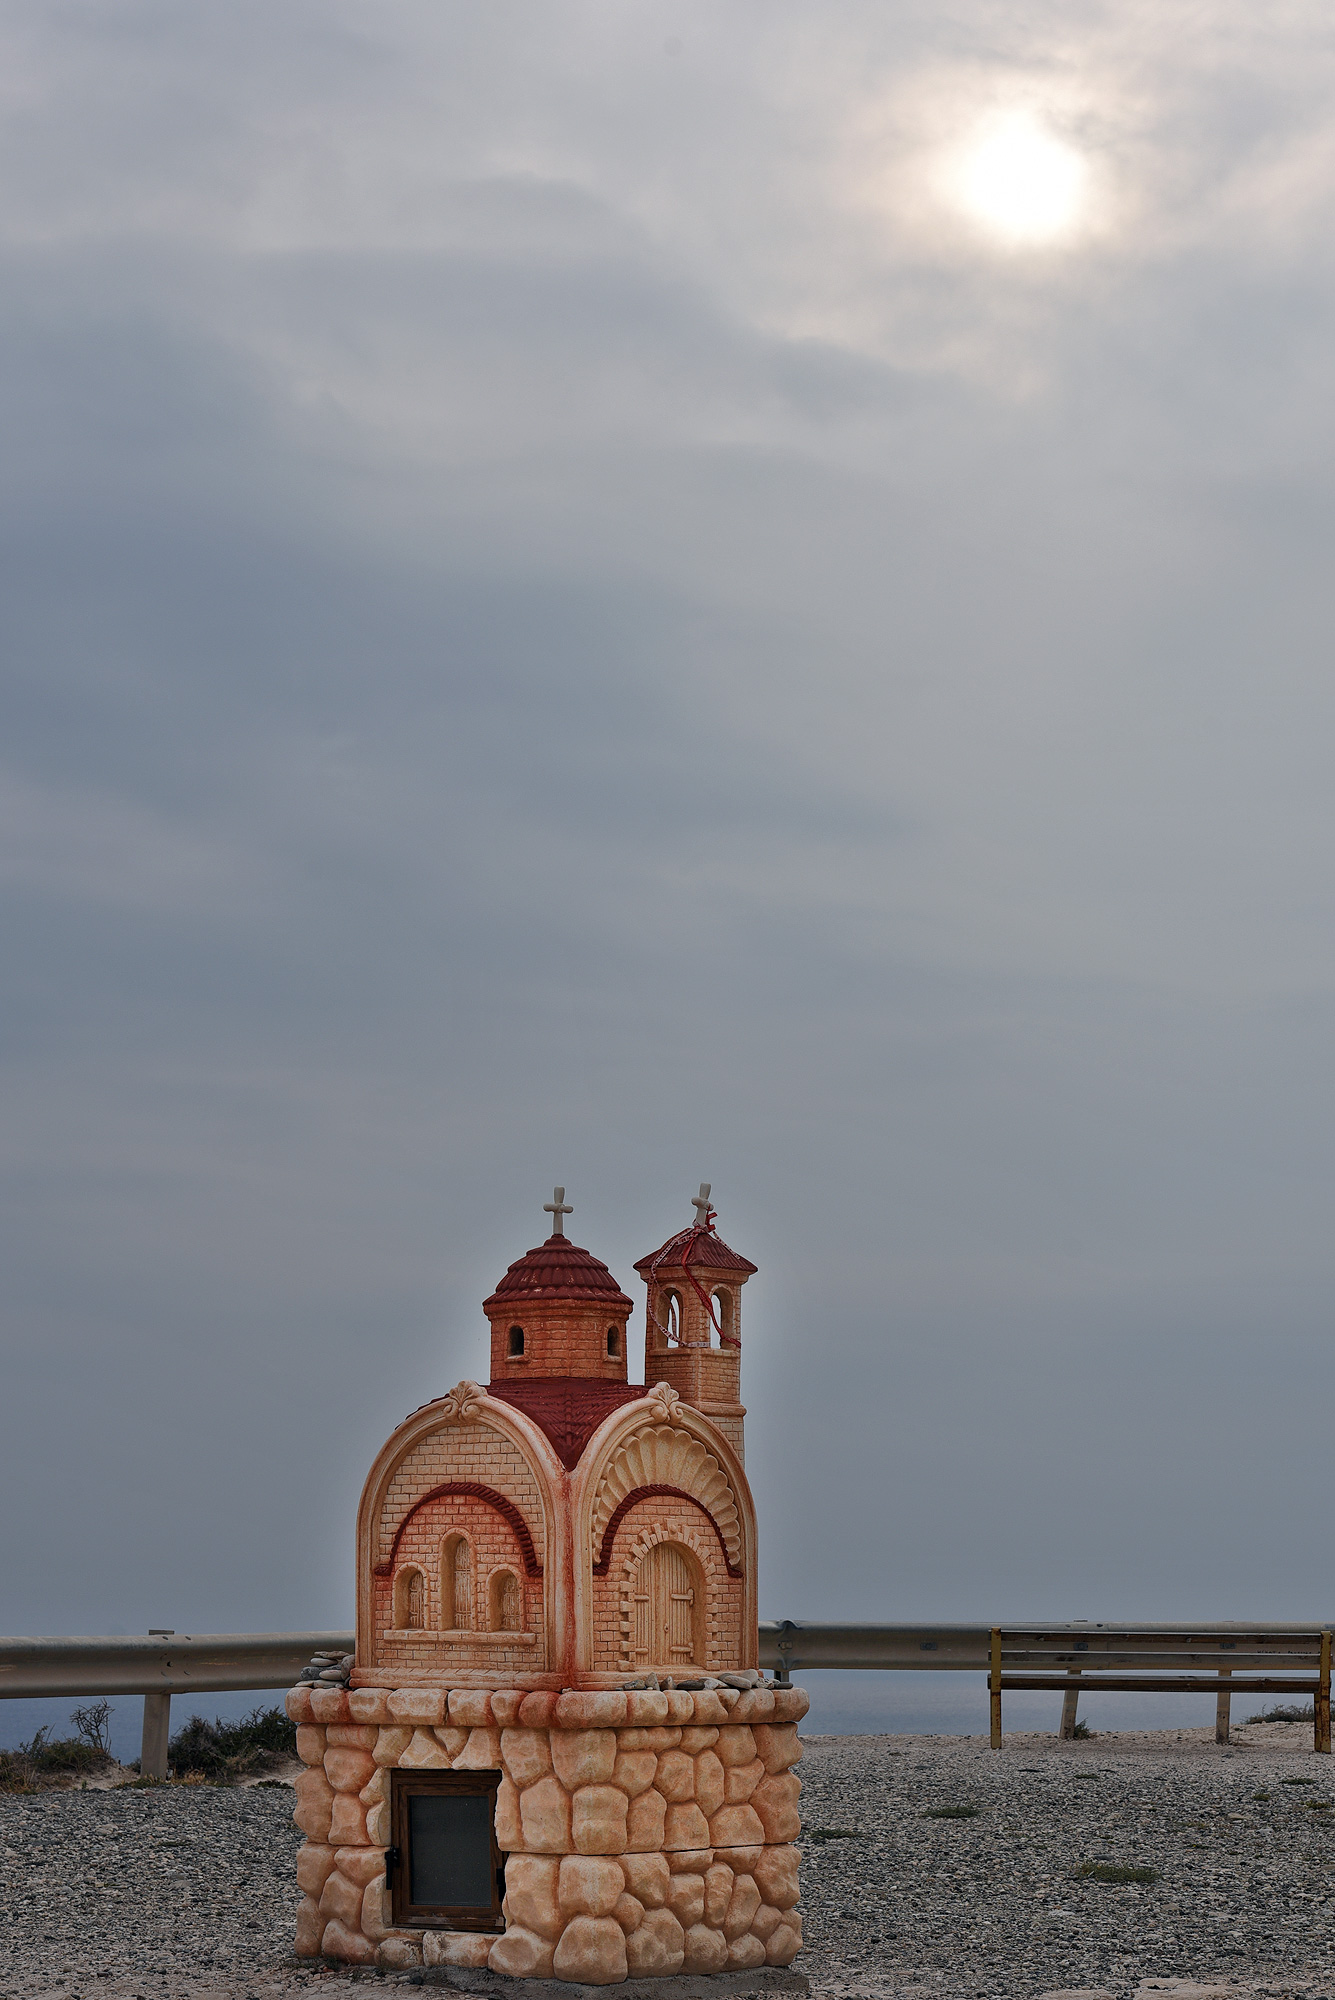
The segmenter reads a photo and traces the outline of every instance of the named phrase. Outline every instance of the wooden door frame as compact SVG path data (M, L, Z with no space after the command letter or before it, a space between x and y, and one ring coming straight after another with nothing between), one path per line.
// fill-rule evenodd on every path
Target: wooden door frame
M386 1873L391 1896L391 1916L394 1927L445 1929L494 1933L503 1932L504 1857L497 1842L495 1827L495 1801L503 1775L500 1770L441 1771L390 1769L391 1845L386 1853ZM489 1823L491 1858L492 1904L486 1912L479 1906L442 1906L414 1904L409 1900L410 1874L408 1853L410 1842L409 1799L422 1796L488 1796L492 1801Z
M654 1591L644 1591L648 1607L648 1658L642 1665L649 1669L679 1670L686 1668L707 1672L705 1656L708 1649L708 1622L709 1580L706 1567L696 1550L686 1542L666 1533L646 1549L637 1566L636 1583L649 1580L652 1569L665 1562L665 1552L670 1550L684 1556L692 1584L693 1598L691 1624L691 1658L688 1662L670 1658L670 1611L664 1606L661 1657L654 1657L655 1619ZM632 1585L632 1605L639 1593Z

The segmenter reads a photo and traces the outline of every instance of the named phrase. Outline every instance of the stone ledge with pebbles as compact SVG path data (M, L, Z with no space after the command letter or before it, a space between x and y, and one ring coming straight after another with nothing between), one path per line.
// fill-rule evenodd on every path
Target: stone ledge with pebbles
M297 1780L296 1823L307 1837L296 1866L303 1897L296 1923L296 1952L388 1969L484 1967L514 1977L594 1984L789 1966L802 1944L798 1900L798 1722L809 1705L802 1690L764 1687L562 1692L341 1688L305 1683L286 1698L305 1770ZM393 1769L501 1770L495 1832L507 1856L503 1935L397 1928L391 1922L383 1868L389 1836L389 1771Z
M337 1654L320 1652L313 1655L308 1665L299 1676L299 1684L310 1683L348 1687L355 1664L355 1654Z

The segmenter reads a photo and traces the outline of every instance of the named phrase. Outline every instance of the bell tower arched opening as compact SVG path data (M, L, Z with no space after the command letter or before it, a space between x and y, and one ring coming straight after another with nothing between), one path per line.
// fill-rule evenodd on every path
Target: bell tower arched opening
M697 1220L635 1265L648 1289L646 1332L646 1384L663 1379L688 1403L711 1419L742 1458L744 1408L741 1401L741 1291L757 1266L731 1249L718 1235L708 1182L702 1183L699 1196L693 1199Z

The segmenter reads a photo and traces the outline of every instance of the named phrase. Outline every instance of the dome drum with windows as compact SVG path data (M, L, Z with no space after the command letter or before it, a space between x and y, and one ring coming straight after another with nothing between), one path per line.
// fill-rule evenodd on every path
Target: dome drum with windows
M564 1188L553 1191L551 1235L511 1265L483 1306L492 1333L490 1382L465 1381L407 1417L377 1456L363 1491L357 1526L357 1648L349 1688L295 1689L289 1699L308 1769L298 1782L303 1902L297 1950L387 1966L447 1964L595 1984L678 1970L697 1974L788 1965L801 1939L796 1903L796 1723L807 1706L801 1690L766 1687L757 1667L755 1510L744 1470L740 1298L755 1266L723 1243L703 1184L692 1223L635 1265L647 1288L644 1383L628 1381L628 1328L633 1306L604 1263L566 1238ZM492 1858L467 1860L466 1820ZM456 1815L451 1833L426 1834L431 1813Z

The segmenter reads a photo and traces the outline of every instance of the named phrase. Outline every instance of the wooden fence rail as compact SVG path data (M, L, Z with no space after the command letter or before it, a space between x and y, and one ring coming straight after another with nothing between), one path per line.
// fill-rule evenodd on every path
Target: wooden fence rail
M786 1679L794 1672L830 1668L987 1672L989 1683L993 1747L1001 1745L1001 1692L1012 1689L1049 1690L1063 1694L1061 1736L1074 1737L1079 1693L1097 1690L1215 1694L1217 1741L1228 1742L1233 1692L1312 1698L1315 1749L1329 1754L1331 1620L1322 1625L1223 1622L1202 1626L1076 1622L1045 1627L945 1625L892 1626L780 1623L760 1626L760 1660Z
M1064 1693L1062 1736L1075 1736L1077 1694L1092 1691L1203 1693L1216 1695L1216 1741L1229 1742L1231 1697L1236 1692L1312 1699L1315 1751L1330 1754L1331 1630L1282 1628L1240 1630L1225 1625L1211 1629L1095 1628L1074 1633L1069 1626L1027 1631L997 1627L990 1632L989 1681L992 1747L1001 1747L1003 1690L1058 1691Z

